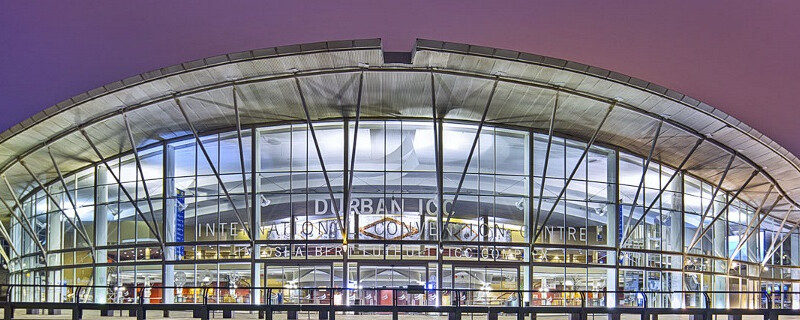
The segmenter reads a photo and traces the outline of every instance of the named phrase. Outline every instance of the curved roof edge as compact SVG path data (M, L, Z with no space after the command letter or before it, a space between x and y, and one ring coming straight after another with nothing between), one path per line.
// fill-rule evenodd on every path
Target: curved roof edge
M243 60L319 52L370 49L382 49L381 39L376 38L372 39L366 39L331 41L309 43L257 49L228 54L224 54L186 62L142 73L81 93L58 103L41 111L0 133L0 145L13 136L23 132L43 120L57 114L62 111L90 100L124 88L133 87L152 80L177 74L187 71Z
M420 52L439 52L475 56L531 64L580 74L616 83L667 99L715 119L726 126L739 132L786 161L796 171L800 172L800 160L793 154L773 140L737 119L713 107L698 100L662 86L612 71L566 60L516 51L448 42L417 39L409 64L415 60L414 56ZM242 61L316 53L337 52L355 50L382 50L381 39L354 40L330 41L291 45L226 54L196 60L154 70L130 77L77 95L42 111L1 133L0 134L0 146L12 138L27 131L43 121L94 99L156 80L188 72ZM761 172L767 175L773 184L785 195L779 184L757 163L751 162ZM84 123L76 123L74 128L82 128ZM798 206L791 197L787 197L793 205Z
M421 49L476 55L531 63L578 72L616 82L653 93L680 103L712 116L760 142L795 165L800 171L800 159L795 155L767 136L743 122L712 106L692 97L654 83L605 69L567 60L517 51L458 43L424 39L417 39L413 53ZM152 80L190 70L247 59L316 52L349 50L356 49L382 49L381 38L367 39L330 41L291 45L251 50L203 58L145 72L81 93L41 111L0 133L0 145L9 138L28 129L38 122L73 106L120 89L134 86Z
M581 73L619 83L655 94L682 104L694 109L705 113L727 124L753 139L758 141L782 156L800 171L800 159L791 152L780 145L769 137L730 115L697 99L657 84L616 72L572 61L517 51L465 44L424 39L417 39L415 48L415 52L421 49L484 56L493 58L531 63Z

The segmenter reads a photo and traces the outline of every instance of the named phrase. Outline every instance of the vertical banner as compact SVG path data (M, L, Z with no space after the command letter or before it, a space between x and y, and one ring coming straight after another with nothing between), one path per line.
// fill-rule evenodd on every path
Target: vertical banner
M617 223L617 246L623 245L620 243L623 239L623 233L625 232L624 228L623 211L623 206L621 205L617 205L617 213L616 211L617 219L616 217Z
M185 203L185 191L178 189L177 191L176 206L175 237L175 241L179 243L184 241L184 228L185 230L184 221L186 204ZM180 260L185 254L185 248L182 246L178 246L176 249L176 260Z

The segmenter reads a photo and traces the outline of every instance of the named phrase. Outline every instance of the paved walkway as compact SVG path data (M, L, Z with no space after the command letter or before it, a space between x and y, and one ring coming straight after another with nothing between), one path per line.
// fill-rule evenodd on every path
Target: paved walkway
M63 310L61 315L27 315L24 310L16 310L14 319L33 319L42 320L71 319L71 311ZM98 311L89 310L84 312L84 320L135 320L137 317L129 317L127 312L115 312L114 317L101 317ZM337 314L336 320L391 320L391 314L364 314L360 315L344 314ZM418 320L447 320L447 315L401 314L399 319ZM173 311L168 319L181 320L193 320L191 312ZM297 320L318 320L318 315L314 312L299 312ZM567 315L539 315L536 320L568 320ZM658 320L690 320L689 315L661 315ZM258 319L257 313L237 312L233 319ZM486 320L486 314L462 314L462 320ZM161 311L149 311L147 319L165 319ZM287 320L286 313L276 313L272 318L276 320ZM497 320L516 320L516 315L500 315ZM637 315L623 315L621 320L641 320ZM605 315L590 316L587 320L609 320ZM762 316L744 316L741 320L763 320ZM800 320L798 316L782 316L780 320ZM211 315L211 319L223 319L221 312ZM729 320L724 316L718 316L713 320Z

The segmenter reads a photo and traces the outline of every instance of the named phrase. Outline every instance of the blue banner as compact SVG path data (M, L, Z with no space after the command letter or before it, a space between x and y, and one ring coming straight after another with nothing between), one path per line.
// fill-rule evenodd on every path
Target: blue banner
M177 190L177 197L175 229L175 242L184 242L184 231L185 227L184 223L185 217L185 192L182 190ZM182 245L176 248L176 260L180 260L185 254L185 249Z

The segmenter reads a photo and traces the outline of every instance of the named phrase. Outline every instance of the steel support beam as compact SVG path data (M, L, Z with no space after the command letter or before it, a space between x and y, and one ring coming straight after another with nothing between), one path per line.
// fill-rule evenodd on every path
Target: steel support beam
M355 127L353 135L354 137L352 145L352 150L350 158L347 187L343 204L345 207L343 215L348 216L351 208L352 187L353 181L355 160L358 138L358 132L360 123L361 109L363 85L364 74L362 71L359 75L359 83L357 95ZM349 139L349 137L345 137L345 139Z
M324 160L321 152L316 134L304 94L298 77L295 72L294 80L301 102L306 119L307 126L312 136L315 148L320 164L331 202L332 201L331 205L342 233L343 244L346 245L348 234L346 227L343 223L342 218L339 212L341 208L337 208L327 169L324 163ZM349 204L345 205L349 207Z
M531 235L537 234L537 229L539 224L541 208L543 201L543 196L549 164L550 155L554 130L555 119L558 106L560 87L557 87L555 94L555 100L549 123L548 132L548 138L546 148L542 178L539 191L537 207L535 213L535 221L533 225L533 232ZM530 172L531 176L535 183L535 175L534 172ZM531 245L535 243L535 239L531 238ZM529 161L533 162L533 158ZM534 254L532 250L530 254Z
M707 217L708 213L714 206L715 200L718 193L721 188L724 181L728 173L737 154L733 153L730 158L714 190L711 195L710 202L706 207L701 217L699 225L700 226L695 232L690 242L691 243L695 243L697 239L698 234L702 228L703 225Z
M759 172L758 170L754 170L748 178L744 183L730 198L726 203L722 209L717 213L710 223L708 228L702 228L702 224L697 227L702 229L702 230L696 239L686 248L687 251L692 249L707 232L712 229L715 222L721 218L722 213L726 211L729 206L734 200L738 199L738 195L743 191L752 180Z
M49 146L47 148L48 155L57 173L59 180L66 195L74 212L79 225L80 225L84 234L88 237L88 233L86 229L85 225L77 212L77 207L76 202L72 196L70 191L67 185L63 175L53 155ZM91 246L93 253L95 250L95 246L93 241L87 242ZM93 260L95 255L92 255ZM94 210L91 211L94 212Z
M246 212L250 213L250 205L248 193L244 154L241 121L239 112L237 87L233 85L232 90L233 102L236 126L238 147L242 180L242 183L245 200L245 208ZM247 216L250 221L251 234L255 234L257 238L260 233L260 226L254 226L253 221L250 215ZM255 167L255 163L250 165ZM250 240L255 240L252 236ZM255 209L255 203L253 205Z
M690 158L705 139L700 137L696 142L670 177L667 182L659 191L657 195L650 204L645 210L642 215L627 232L618 246L618 251L623 248L627 240L633 232L638 225L643 221L648 213L649 213L672 182L683 169L686 164Z
M777 250L777 248L781 246L785 241L789 239L794 231L800 228L800 223L798 223L793 227L783 236L779 242L774 241L777 240L777 236L774 240L770 248L761 263L762 267L766 265L767 261L772 257ZM786 218L793 211L794 207L790 207L790 209L787 213Z
M794 208L794 207L790 206L790 207L782 221L778 229L777 233L771 242L770 246L766 252L765 257L765 262L770 257L779 240L778 240L782 233L785 225L790 215ZM791 229L787 234L787 236L790 236L792 232L797 225ZM784 240L782 238L781 243L782 244ZM800 225L800 223L797 224Z
M757 233L758 229L763 222L768 217L772 210L782 198L782 196L778 195L777 199L773 202L769 209L764 212L763 215L757 216L753 218L758 221L755 225L749 232L746 236L743 241L744 241L748 240L751 236Z
M439 266L441 266L442 260L441 254L443 249L442 244L444 232L444 220L443 222L444 212L443 177L443 166L441 158L441 146L440 131L437 105L436 92L435 73L431 70L430 78L431 100L431 114L434 144L434 154L436 177L436 195L437 227L439 231L438 245L439 251L437 255L439 259Z
M129 142L130 143L136 164L137 172L141 179L149 209L151 218L155 224L157 221L154 214L155 213L154 209L147 184L137 146L134 139L128 119L126 113L123 113L123 118ZM159 239L163 239L162 235L159 228L155 228ZM166 208L162 208L162 211L167 209ZM165 179L167 177L162 177Z
M586 147L579 158L561 190L559 194L556 198L553 205L548 212L548 214L542 222L543 227L539 229L532 239L534 244L544 229L544 226L552 215L561 199L564 195L568 187L581 165L595 141L603 125L614 108L617 102L613 102L609 107L588 142ZM539 199L540 203L544 199Z
M70 218L59 204L57 199L50 193L48 189L35 175L29 168L24 161L19 161L19 163L28 173L34 180L40 188L46 195L55 206L58 211L62 214L69 223L76 231L86 242L92 250L92 254L91 255L94 262L94 246L93 242L89 239L88 235L85 230L81 228ZM78 219L78 215L77 211L74 212L76 219ZM64 190L64 192L68 192L68 190Z
M435 79L436 75L432 67L430 70L430 78L431 118L433 129L435 167L436 189L436 220L438 233L436 274L441 275L437 277L436 288L442 288L444 282L442 278L444 261L443 254L444 250L443 245L443 227L444 223L443 219L445 210L444 206L443 183L443 161L442 144L443 144L441 132L443 129L439 120L436 95L436 83ZM437 301L442 301L442 293L437 293L436 297Z
M148 228L156 237L163 249L165 243L156 230L157 226L154 228L148 221L146 217L139 207L137 200L132 197L126 187L122 184L120 179L97 148L91 139L85 131L81 129L81 133L96 155L104 165L123 193L134 208L135 211L139 216ZM153 223L157 223L154 220Z
M0 247L0 256L7 262L8 270L10 271L14 271L12 270L11 269L11 259L8 255L4 248L1 245ZM10 245L10 241L9 239L9 243Z
M761 213L773 187L771 184L770 187L767 192L766 192L754 214L753 218L748 223L745 230L739 236L740 239L739 242L733 251L729 255L729 262L737 255L743 246L743 245L750 237L754 232L768 216L771 209L764 213L762 220ZM781 200L782 196L779 195L771 207L772 208ZM753 228L751 231L751 226Z
M193 123L188 116L182 104L178 98L175 98L174 100L189 127L194 138L203 155L206 160L226 198L230 203L238 222L243 226L247 226L247 225L242 218L236 205L222 179L218 171L200 138L198 133ZM247 227L243 227L249 239L253 239L250 231ZM245 203L247 200L245 197ZM248 219L249 221L249 214Z
M10 215L16 219L21 226L23 230L27 231L32 240L39 248L44 259L45 267L47 264L47 252L38 238L32 226L25 216L22 205L4 174L0 175L9 191L20 214L19 216L15 214L13 209L5 201L1 201L5 207L9 210ZM27 225L27 229L25 228Z
M649 168L655 149L660 133L664 121L659 121L656 131L654 135L652 144L645 162L642 172L642 176L640 180L635 194L633 203L629 212L629 217L632 217L635 209L638 204L639 197L644 186L646 174ZM623 229L623 234L626 234L630 225L631 219L628 219Z
M452 216L455 212L455 206L462 187L473 156L481 134L483 126L485 123L487 115L499 82L499 76L497 76L494 82L479 123L476 134L467 157L466 162L457 186L452 203L453 212L448 214L442 230L442 237L444 234L444 230L446 230L450 222Z
M21 256L9 233L4 223L0 219L0 234L5 238L7 243L8 243L9 247L16 256L19 257ZM10 259L6 253L5 257L8 263L10 264ZM5 253L5 251L2 252Z
M743 232L738 235L743 236L749 233L754 224L759 223L760 219L759 218L760 214L763 209L767 199L768 199L772 190L774 186L770 184L770 186L762 199L759 203L758 207L757 207L752 219L749 220L746 226L746 228ZM779 195L779 199L783 196Z

